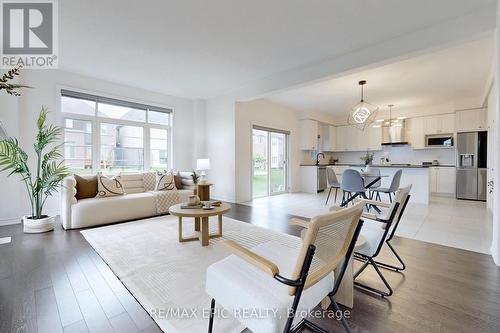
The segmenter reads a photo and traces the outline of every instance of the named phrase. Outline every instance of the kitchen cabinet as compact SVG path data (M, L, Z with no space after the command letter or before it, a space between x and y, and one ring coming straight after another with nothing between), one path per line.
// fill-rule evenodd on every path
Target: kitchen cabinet
M368 151L381 150L382 132L381 128L373 128L372 126L368 127L363 131L356 128L352 126L338 126L336 129L337 134L336 151Z
M444 114L442 115L411 118L406 120L407 128L407 138L413 149L426 149L425 139L426 135L447 134L451 134L455 133L455 114Z
M451 195L455 195L456 185L456 169L453 167L430 167L430 187L431 193L435 193Z
M424 123L426 123L426 119L423 117L418 117L416 118L407 119L406 123L407 125L407 138L409 142L413 149L425 149L425 138Z
M474 109L457 111L456 114L457 132L480 131L488 129L487 120L488 115L487 113L487 109L483 108L479 109Z
M319 123L316 121L308 119L300 120L300 125L301 129L300 136L300 146L301 150L316 150L319 148L318 145L319 140L318 139L319 127Z
M335 151L337 146L337 130L335 126L327 125L323 125L322 128L322 146L323 144L322 150L328 152Z
M422 117L424 122L424 135L445 134L451 134L455 132L455 114L441 114L443 115L430 116L426 117Z

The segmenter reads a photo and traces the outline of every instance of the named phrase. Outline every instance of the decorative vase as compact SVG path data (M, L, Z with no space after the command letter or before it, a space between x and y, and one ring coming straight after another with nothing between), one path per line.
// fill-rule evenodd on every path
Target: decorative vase
M365 169L364 172L368 174L371 172L371 166L372 165L369 164L365 165Z
M41 233L50 231L54 229L55 216L45 216L39 219L34 219L27 215L26 214L23 218L24 233Z

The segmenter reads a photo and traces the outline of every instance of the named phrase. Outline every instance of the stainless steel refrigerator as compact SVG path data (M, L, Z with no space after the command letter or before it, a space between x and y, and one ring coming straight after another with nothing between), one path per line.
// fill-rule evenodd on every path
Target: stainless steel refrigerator
M457 161L456 184L456 195L457 199L479 200L485 201L486 199L487 167L486 163L487 159L487 131L477 132L457 133Z

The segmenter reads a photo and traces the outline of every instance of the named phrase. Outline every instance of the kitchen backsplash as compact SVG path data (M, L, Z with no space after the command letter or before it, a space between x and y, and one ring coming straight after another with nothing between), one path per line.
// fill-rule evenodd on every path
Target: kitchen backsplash
M390 163L420 164L425 161L429 161L438 160L441 165L456 165L456 150L448 148L436 148L430 149L414 150L409 146L387 146L382 149L384 150L374 152L373 164L380 164L380 159L385 152L389 153ZM364 156L367 152L341 152L339 153L334 153L334 157L340 161L337 163L358 164L362 163L360 157Z

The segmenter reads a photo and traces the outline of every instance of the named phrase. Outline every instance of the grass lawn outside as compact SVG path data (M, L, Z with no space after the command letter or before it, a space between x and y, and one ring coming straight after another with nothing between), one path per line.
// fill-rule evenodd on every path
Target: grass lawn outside
M260 170L256 170L253 179L253 197L261 197L267 195L267 183L266 185L267 177L267 172ZM271 183L273 187L271 192L279 192L280 190L276 187L284 184L284 169L271 169Z

